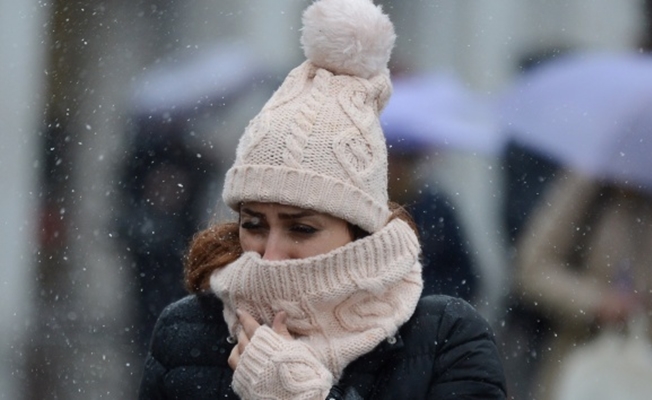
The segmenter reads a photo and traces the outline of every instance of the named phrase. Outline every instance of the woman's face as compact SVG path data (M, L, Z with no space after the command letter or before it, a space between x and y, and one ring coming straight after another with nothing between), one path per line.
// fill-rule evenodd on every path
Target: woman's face
M296 207L271 203L245 202L240 206L239 239L244 251L255 251L265 260L277 260L300 259L323 254L342 246L352 241L352 236L347 221L322 213Z

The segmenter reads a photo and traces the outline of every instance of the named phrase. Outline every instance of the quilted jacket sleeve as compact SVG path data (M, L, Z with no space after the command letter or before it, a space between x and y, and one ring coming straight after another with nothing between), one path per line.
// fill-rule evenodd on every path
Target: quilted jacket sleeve
M167 307L162 313L155 326L150 347L145 364L138 398L143 400L176 399L190 399L197 400L223 398L237 399L231 388L232 372L227 363L228 356L233 346L226 341L228 331L222 317L222 305L215 296L195 295L185 298Z
M165 398L164 394L162 392L163 385L162 384L163 377L166 372L165 368L149 354L148 355L145 363L145 367L140 385L139 396L140 399L161 400Z
M463 300L443 295L435 295L422 298L410 320L402 326L397 336L380 344L377 348L350 364L338 384L339 391L332 390L332 397L336 399L361 398L379 400L401 399L420 400L430 399L443 400L502 400L506 398L505 379L501 361L491 328L472 306Z
M494 339L493 332L486 320L480 316L474 308L464 301L459 299L449 298L442 313L437 334L437 349L434 368L435 376L430 388L429 398L441 400L466 399L506 399L505 379L501 361Z

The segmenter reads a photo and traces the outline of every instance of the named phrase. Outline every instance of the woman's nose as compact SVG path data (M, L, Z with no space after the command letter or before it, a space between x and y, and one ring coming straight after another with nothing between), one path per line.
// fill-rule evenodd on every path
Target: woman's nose
M282 235L275 231L271 231L267 237L267 239L264 244L264 248L262 254L262 258L269 261L284 260L290 258L288 252L287 245L283 239Z

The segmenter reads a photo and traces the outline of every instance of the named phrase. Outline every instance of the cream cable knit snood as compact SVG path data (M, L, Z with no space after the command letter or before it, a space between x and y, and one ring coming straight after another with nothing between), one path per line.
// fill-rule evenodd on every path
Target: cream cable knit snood
M421 265L418 260L420 248L416 235L406 223L400 220L393 220L377 233L344 246L326 254L301 260L263 261L257 253L245 253L238 260L224 268L214 272L211 278L211 287L225 305L224 316L231 333L235 335L239 328L235 312L238 308L247 311L263 325L255 334L243 355L234 375L234 390L245 399L265 398L272 399L302 399L323 398L348 364L362 355L369 352L383 340L396 334L398 329L413 313L422 290ZM270 329L274 316L282 310L288 314L287 325L295 340L288 341Z

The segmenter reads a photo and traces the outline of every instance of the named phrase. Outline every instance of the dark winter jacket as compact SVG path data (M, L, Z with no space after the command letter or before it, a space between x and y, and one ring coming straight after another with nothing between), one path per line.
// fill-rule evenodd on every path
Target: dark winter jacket
M419 238L422 248L422 259L424 287L422 295L443 294L461 298L473 304L478 292L479 285L478 276L478 269L469 253L469 244L460 220L459 214L444 192L428 187L421 190L418 198L407 207L419 230Z
M394 338L389 339L349 365L328 399L506 399L504 375L490 327L469 304L462 300L445 296L429 296L421 299L414 314ZM222 304L215 296L207 294L187 297L167 307L160 317L155 328L140 390L140 399L211 399L238 398L231 390L232 371L226 362L233 346L227 342L228 330L222 316Z

